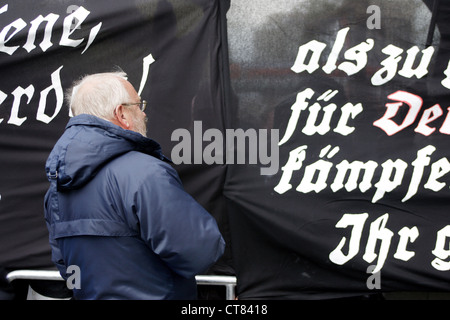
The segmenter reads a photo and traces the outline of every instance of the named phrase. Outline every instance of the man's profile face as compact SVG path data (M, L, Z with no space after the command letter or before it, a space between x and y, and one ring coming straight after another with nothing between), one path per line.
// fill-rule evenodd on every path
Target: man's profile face
M132 123L131 124L130 130L137 132L146 137L147 135L147 123L148 119L145 113L139 109L139 105L133 105L128 108L131 114ZM140 103L141 101L140 97L132 85L128 81L124 81L125 87L132 100L126 103Z

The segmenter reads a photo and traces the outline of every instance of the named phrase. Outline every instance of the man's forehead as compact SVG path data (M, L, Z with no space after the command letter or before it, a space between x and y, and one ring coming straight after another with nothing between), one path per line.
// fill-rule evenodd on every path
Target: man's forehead
M124 79L123 80L124 84L127 91L129 92L130 96L135 97L140 99L139 95L132 84L128 81Z

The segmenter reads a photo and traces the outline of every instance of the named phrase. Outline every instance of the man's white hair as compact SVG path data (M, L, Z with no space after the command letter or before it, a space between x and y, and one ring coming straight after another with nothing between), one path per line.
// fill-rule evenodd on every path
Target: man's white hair
M125 87L124 82L127 78L126 72L118 71L119 72L102 73L84 76L81 80L75 82L72 87L68 92L66 99L74 116L82 114L90 114L109 121L113 118L115 109L119 104L130 102L130 96Z

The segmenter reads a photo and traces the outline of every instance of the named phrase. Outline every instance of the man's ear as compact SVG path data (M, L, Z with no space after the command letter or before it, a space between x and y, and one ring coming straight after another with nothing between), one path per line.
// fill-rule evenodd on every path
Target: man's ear
M122 105L118 105L120 106L117 106L114 112L114 119L113 124L114 122L117 126L118 125L124 129L129 129L130 127L129 121L128 120L128 116L126 112L125 111L125 107Z

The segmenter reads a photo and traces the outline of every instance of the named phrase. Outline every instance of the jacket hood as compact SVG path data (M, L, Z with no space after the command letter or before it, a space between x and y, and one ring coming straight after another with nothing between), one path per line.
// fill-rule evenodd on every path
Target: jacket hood
M62 136L55 145L48 158L46 164L46 171L49 181L57 180L57 186L59 191L76 189L81 187L91 180L102 167L115 158L130 151L138 151L155 157L161 160L168 160L161 152L161 148L159 144L153 140L145 137L138 133L120 128L120 127L110 122L91 115L83 114L70 119Z

